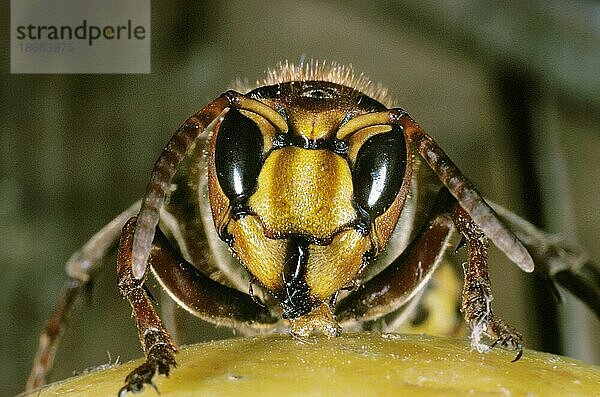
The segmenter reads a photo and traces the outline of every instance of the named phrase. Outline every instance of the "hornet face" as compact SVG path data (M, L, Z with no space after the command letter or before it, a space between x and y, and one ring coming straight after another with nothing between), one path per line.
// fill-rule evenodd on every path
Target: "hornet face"
M387 109L381 103L349 87L321 81L283 83L259 88L249 92L247 96L261 102L278 112L286 122L287 130L280 131L261 114L245 110L229 109L214 131L211 141L208 174L212 213L217 230L251 274L281 303L284 317L292 319L305 315L333 297L339 290L350 287L363 268L383 250L395 226L404 203L411 174L411 158L401 126L373 125L339 136L340 128L354 117Z

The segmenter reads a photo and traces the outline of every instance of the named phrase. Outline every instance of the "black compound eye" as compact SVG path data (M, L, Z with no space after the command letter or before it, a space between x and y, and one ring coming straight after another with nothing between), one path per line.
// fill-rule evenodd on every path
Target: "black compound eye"
M400 126L394 126L391 131L373 136L362 145L358 152L353 172L354 197L359 208L365 211L372 220L386 211L394 201L401 187L406 166L406 147L404 135Z
M223 191L232 203L233 206L240 206L256 189L257 179L262 166L263 138L259 127L249 118L245 116L237 109L231 108L227 113L219 129L216 140L215 155L215 164L218 181Z

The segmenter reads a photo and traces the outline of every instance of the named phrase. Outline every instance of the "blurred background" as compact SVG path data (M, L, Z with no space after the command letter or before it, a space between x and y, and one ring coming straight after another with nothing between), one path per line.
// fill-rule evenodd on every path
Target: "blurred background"
M63 262L92 234L142 195L153 163L173 132L188 116L231 86L236 77L258 80L281 60L299 61L302 57L349 63L389 89L397 104L408 110L484 193L537 225L584 246L595 260L600 260L600 166L600 6L598 2L553 0L522 2L462 1L303 1L153 2L151 23L152 73L145 75L10 75L9 2L2 2L0 12L5 38L1 43L0 216L0 357L4 358L0 375L0 395L11 395L22 391L37 344L38 336L52 310L64 280ZM524 332L527 347L571 356L600 364L600 328L598 318L563 292L564 304L558 305L543 281L520 271L494 250L491 265L495 312ZM50 380L62 379L81 369L109 362L107 352L123 361L142 356L128 304L117 294L114 255L100 274L88 302L73 315ZM196 328L187 342L214 339L213 329L190 317Z

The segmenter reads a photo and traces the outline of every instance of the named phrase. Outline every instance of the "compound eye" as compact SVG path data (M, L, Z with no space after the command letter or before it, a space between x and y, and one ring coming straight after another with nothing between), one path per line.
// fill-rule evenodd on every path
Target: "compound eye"
M359 208L367 212L371 220L384 213L393 203L401 187L406 166L406 146L403 132L399 126L395 126L388 132L375 135L364 142L358 152L353 172L354 197Z
M242 204L256 189L257 179L262 166L263 142L261 131L257 124L234 108L230 108L220 126L215 145L215 165L218 181L223 191L234 206Z

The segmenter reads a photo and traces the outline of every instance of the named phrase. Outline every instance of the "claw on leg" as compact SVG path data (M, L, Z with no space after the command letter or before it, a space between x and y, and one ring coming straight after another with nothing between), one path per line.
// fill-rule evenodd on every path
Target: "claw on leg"
M498 318L493 318L489 328L490 328L489 336L495 339L491 346L492 347L499 345L508 349L517 351L517 356L510 362L515 362L519 360L523 354L522 335L509 324Z
M134 369L125 379L125 385L119 391L118 397L124 397L128 391L135 393L142 391L145 384L151 385L159 395L159 390L153 381L153 379L156 373L167 376L169 375L170 366L176 367L176 362L174 356L175 351L163 344L164 345L156 345L148 354L146 362Z
M151 385L156 391L159 395L160 393L156 385L152 382L155 372L154 366L146 362L135 369L126 377L125 381L125 385L119 390L118 397L125 397L128 392L137 393L143 390L144 385L147 384Z

